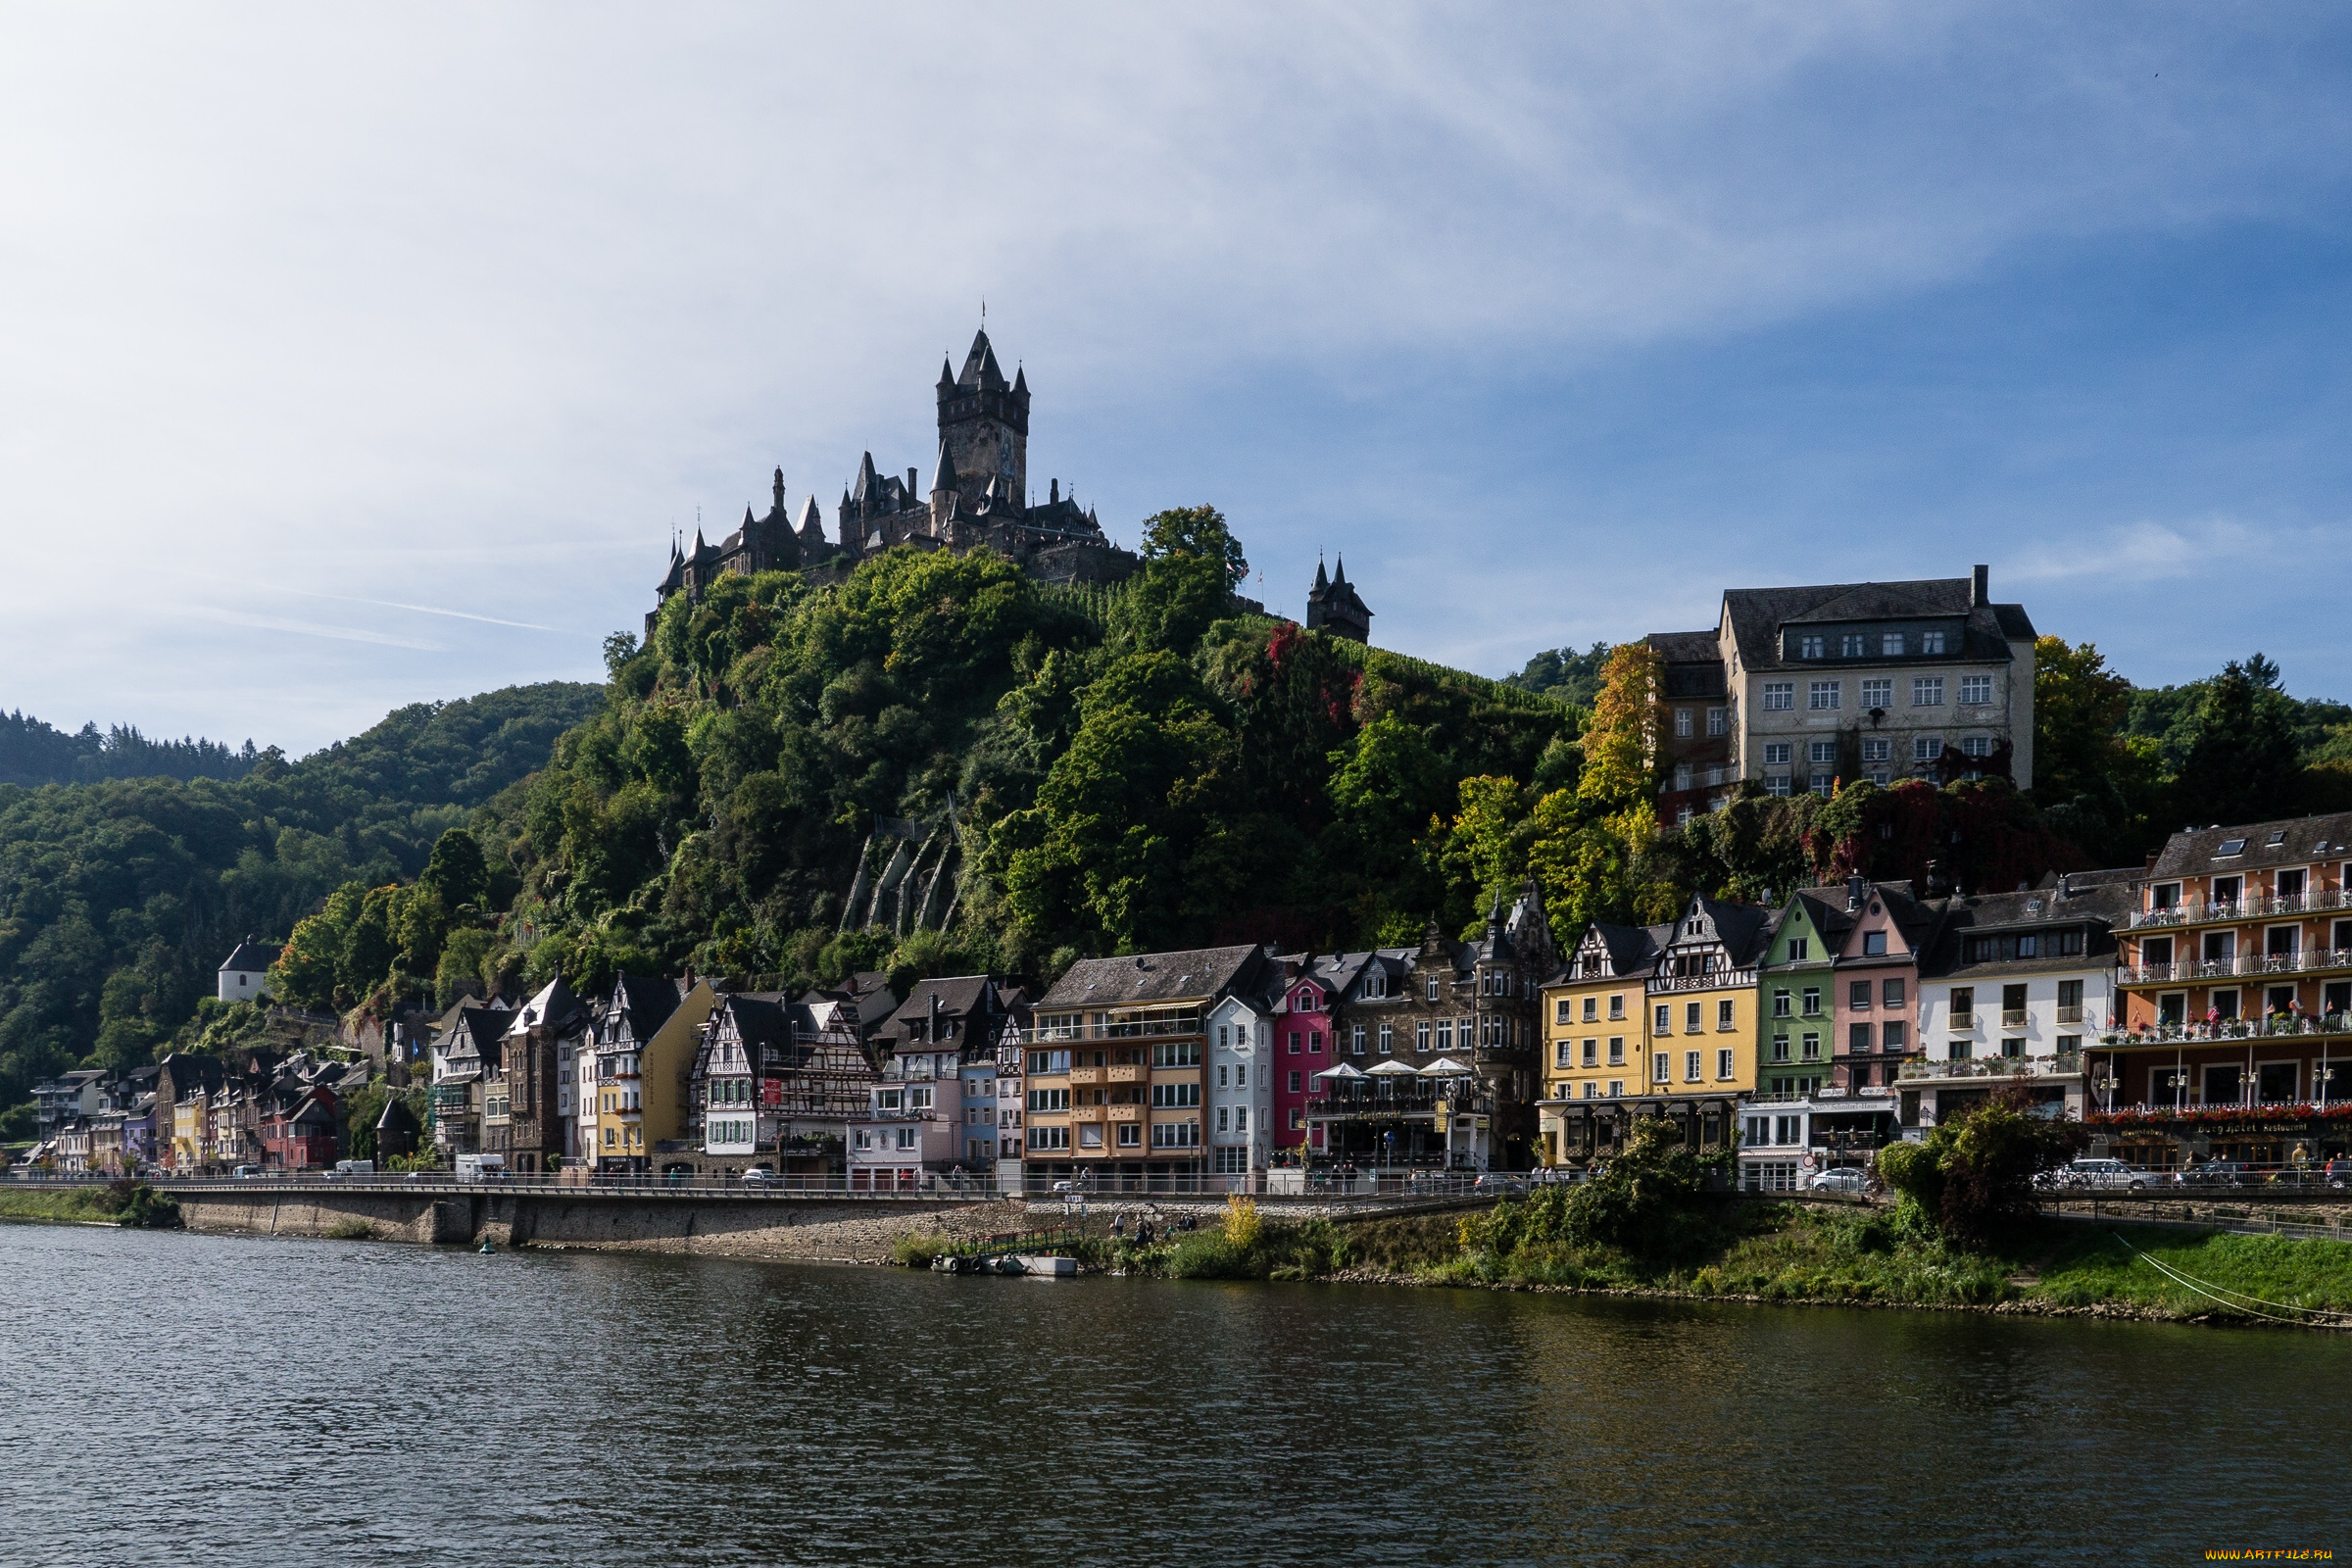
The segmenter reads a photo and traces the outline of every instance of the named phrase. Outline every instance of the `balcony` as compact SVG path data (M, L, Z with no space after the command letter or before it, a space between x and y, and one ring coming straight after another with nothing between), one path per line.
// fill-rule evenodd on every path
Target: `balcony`
M1102 1105L1082 1104L1072 1106L1068 1113L1071 1123L1101 1123L1106 1119L1105 1112L1109 1107Z
M1758 978L1755 968L1742 969L1723 969L1700 974L1657 977L1645 981L1645 990L1653 996L1680 992L1754 988Z
M1102 1070L1104 1075L1104 1082L1111 1085L1134 1085L1149 1082L1150 1068L1137 1064L1112 1065ZM1077 1081L1073 1073L1073 1082Z
M2138 911L2130 916L2126 930L2176 928L2308 914L2352 908L2352 895L2340 890L2313 891L2297 895L2216 903L2192 901L2163 908Z
M2078 1076L2083 1071L2080 1053L2046 1056L2001 1056L1932 1061L1907 1061L1900 1068L1899 1079L1905 1083L1928 1080L2001 1078L2050 1078Z
M1107 1111L1107 1119L1112 1122L1134 1122L1142 1119L1142 1106L1132 1103L1123 1103L1101 1107Z
M2027 1026L2029 1014L2027 1008L2004 1008L2002 1014L2002 1028L2022 1028Z
M2079 1004L2072 1005L2062 1005L2057 1008L2056 1015L2057 1022L2061 1024L2078 1024L2082 1021L2083 1009Z
M1973 1030L1978 1020L1973 1010L1954 1009L1949 1015L1948 1022L1951 1029L1957 1031Z
M2118 972L2119 984L2128 986L2194 983L2232 978L2272 976L2352 969L2352 949L2315 949L2281 954L2251 954L2220 958L2158 964L2125 965Z
M2225 1044L2237 1041L2298 1037L2340 1037L2352 1035L2352 1014L2337 1012L2315 1017L2306 1015L2281 1018L2227 1019L2212 1023L2188 1022L2161 1024L2129 1031L2112 1031L2100 1037L2103 1048Z
M1100 1086L1105 1082L1105 1074L1110 1069L1100 1067L1072 1067L1066 1076L1072 1088Z

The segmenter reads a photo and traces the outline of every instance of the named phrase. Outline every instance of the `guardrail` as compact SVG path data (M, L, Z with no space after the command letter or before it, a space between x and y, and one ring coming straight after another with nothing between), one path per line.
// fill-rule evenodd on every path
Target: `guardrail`
M1295 1185L1279 1170L1272 1177L1154 1176L1106 1177L1094 1181L1038 1178L1015 1187L970 1178L959 1184L944 1178L914 1186L850 1187L841 1176L779 1177L762 1180L651 1177L573 1182L509 1176L464 1181L445 1173L356 1175L162 1176L141 1178L161 1192L239 1195L303 1194L446 1195L645 1200L686 1199L793 1201L826 1200L1069 1203L1127 1199L1223 1199L1237 1195L1270 1202L1358 1200L1384 1202L1484 1199L1524 1194L1538 1173L1428 1175L1363 1172L1351 1176L1316 1171ZM11 1186L50 1189L104 1187L108 1177L22 1177L11 1173L0 1180Z

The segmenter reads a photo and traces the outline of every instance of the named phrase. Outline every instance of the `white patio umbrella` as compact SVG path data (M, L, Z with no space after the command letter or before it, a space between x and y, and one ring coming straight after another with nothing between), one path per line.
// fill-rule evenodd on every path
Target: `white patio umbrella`
M1366 1073L1344 1062L1311 1074L1311 1078L1321 1079L1325 1078L1359 1079L1366 1077Z
M1419 1069L1399 1060L1390 1059L1382 1062L1370 1069L1368 1076L1392 1077L1400 1076L1419 1076Z
M1423 1075L1432 1077L1468 1075L1474 1070L1450 1057L1442 1056L1420 1070Z

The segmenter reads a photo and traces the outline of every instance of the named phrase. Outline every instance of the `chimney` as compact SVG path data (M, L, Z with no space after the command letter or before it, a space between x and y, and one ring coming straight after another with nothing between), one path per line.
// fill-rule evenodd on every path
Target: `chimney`
M1847 882L1847 895L1846 909L1848 913L1858 911L1862 906L1867 880L1860 874L1849 875Z
M917 481L918 471L916 467L910 466L906 471L906 490L909 495L917 494Z
M1988 603L1988 565L1981 564L1973 566L1971 597L1971 608L1982 607Z

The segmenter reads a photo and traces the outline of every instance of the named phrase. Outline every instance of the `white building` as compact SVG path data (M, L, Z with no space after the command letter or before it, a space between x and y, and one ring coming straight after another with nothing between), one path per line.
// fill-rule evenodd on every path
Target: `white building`
M1262 998L1233 995L1220 1002L1208 1014L1208 1103L1205 1109L1209 1154L1208 1174L1213 1177L1247 1178L1254 1190L1270 1162L1273 1134L1273 1004Z
M2109 1026L2116 1006L2116 946L2111 930L2128 916L2136 889L2134 870L2078 873L2041 889L1953 900L1937 944L1921 966L1919 1035L1926 1060L1906 1063L1899 1081L1904 1126L1923 1128L2011 1083L2021 1087L2049 1111L2079 1118L2086 1107L2082 1048Z
M224 1002L259 1001L268 995L268 971L283 951L280 946L263 943L258 936L248 935L222 963L218 974L218 999Z

